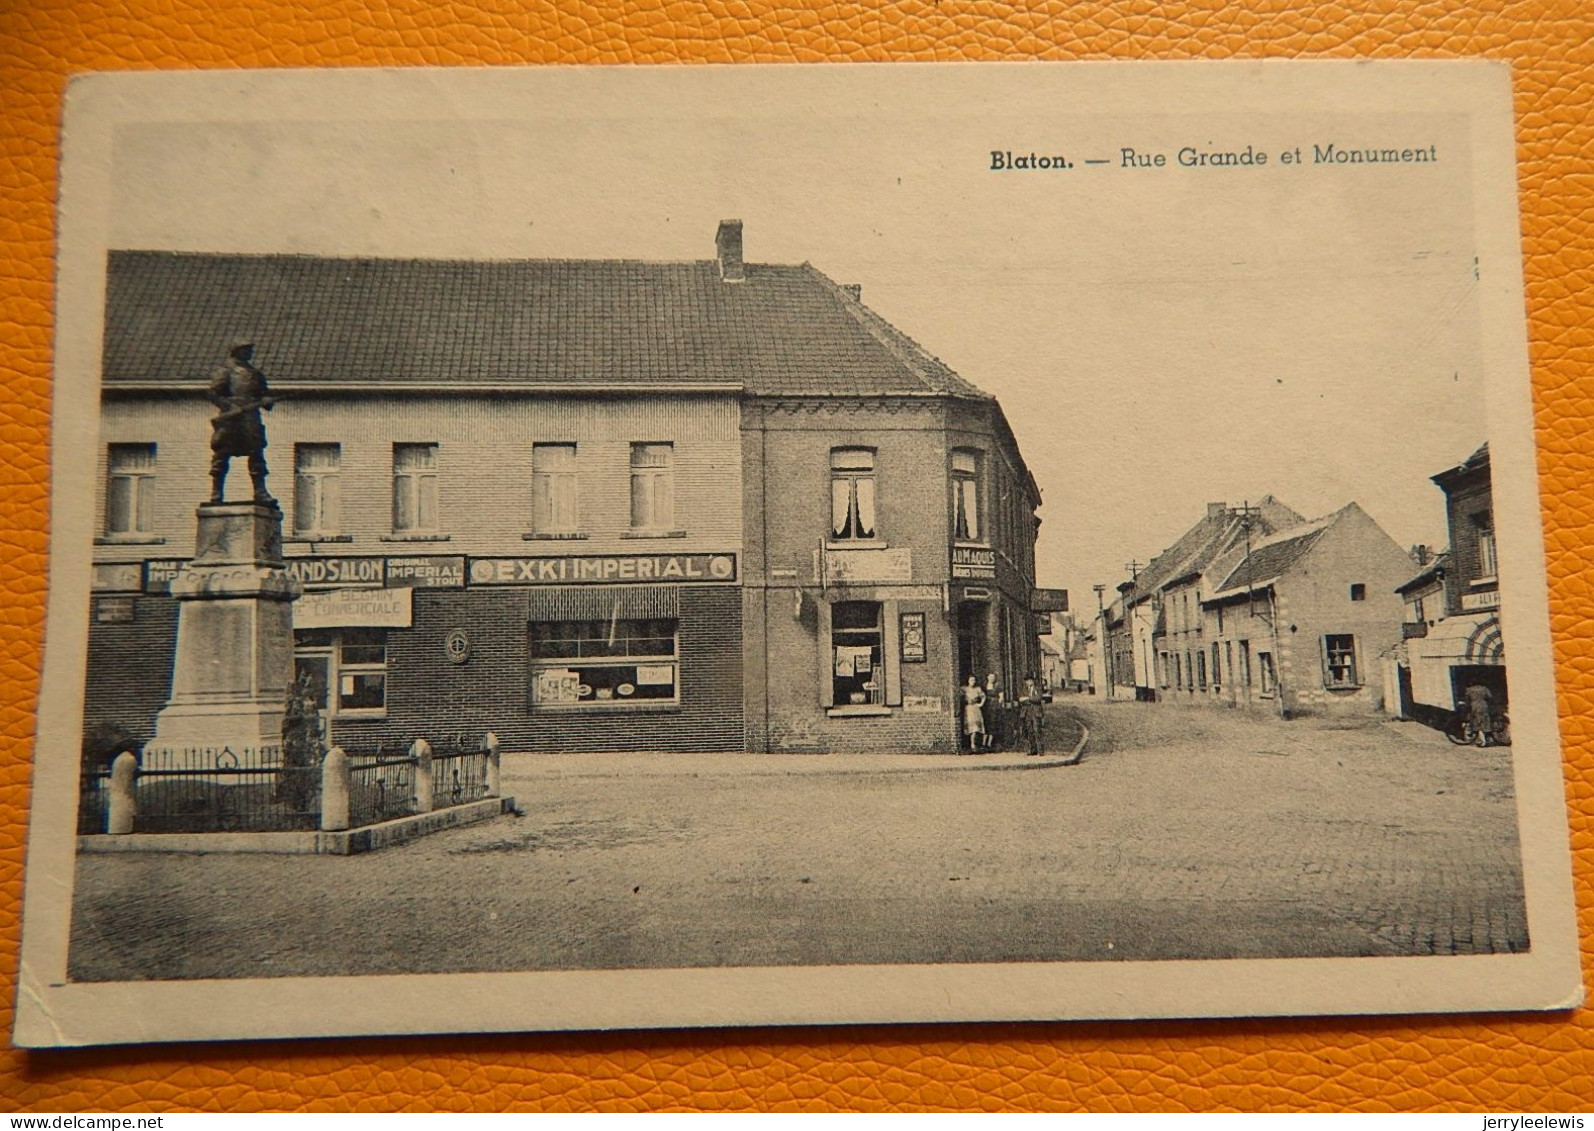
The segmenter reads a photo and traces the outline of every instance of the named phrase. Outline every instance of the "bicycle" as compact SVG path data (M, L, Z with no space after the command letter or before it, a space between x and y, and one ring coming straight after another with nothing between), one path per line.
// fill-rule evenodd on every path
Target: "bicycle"
M1508 716L1503 712L1492 712L1491 724L1484 733L1473 722L1469 711L1463 709L1455 712L1444 733L1453 744L1459 745L1485 747L1493 745L1507 746L1511 744Z

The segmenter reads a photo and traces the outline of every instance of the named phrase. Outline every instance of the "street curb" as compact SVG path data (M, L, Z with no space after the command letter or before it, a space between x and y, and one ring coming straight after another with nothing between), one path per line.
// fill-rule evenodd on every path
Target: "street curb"
M873 755L781 755L773 754L749 756L768 760L768 767L751 770L745 765L721 768L708 767L684 768L678 771L643 771L643 776L690 777L738 776L843 776L964 772L1034 771L1075 765L1080 762L1090 735L1089 729L1080 721L1081 737L1067 755L1033 758L1019 754L1008 754L1019 760L996 762L969 755L914 755L913 760L936 760L936 765L870 764ZM562 779L579 778L589 779L632 778L639 776L635 766L628 768L621 764L630 756L616 753L614 768L578 770L566 773L553 770L551 775ZM545 763L544 768L518 773L512 768L507 776L519 782L530 782L549 773L551 768ZM801 758L806 769L777 769L779 761L793 757ZM840 765L823 766L824 761L832 757L845 760Z
M515 809L514 797L488 798L425 813L409 815L353 829L333 831L293 831L103 834L79 835L76 850L81 854L175 853L195 855L220 854L355 855L399 844L432 833L492 819Z

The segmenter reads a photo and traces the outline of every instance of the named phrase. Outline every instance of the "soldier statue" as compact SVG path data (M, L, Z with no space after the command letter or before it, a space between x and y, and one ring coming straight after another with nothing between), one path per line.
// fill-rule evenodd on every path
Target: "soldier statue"
M224 487L231 458L235 456L247 457L255 503L275 503L266 486L267 468L264 457L266 438L260 410L271 410L275 402L269 395L265 375L251 364L254 348L252 343L238 343L229 348L229 363L216 371L208 385L207 398L221 411L212 420L212 503L224 502Z

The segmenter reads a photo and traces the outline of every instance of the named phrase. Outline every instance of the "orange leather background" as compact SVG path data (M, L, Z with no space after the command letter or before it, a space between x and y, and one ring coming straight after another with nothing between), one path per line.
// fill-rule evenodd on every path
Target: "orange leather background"
M119 0L0 0L0 552L0 926L0 1027L9 1032L14 987L35 696L44 616L54 207L60 98L67 75L93 70L234 67L1146 57L1481 55L1514 61L1540 461L1585 970L1594 927L1594 583L1581 567L1594 538L1594 243L1594 9L1584 0L1307 1L1299 0L1007 4L991 0L865 0L861 3L771 3L764 0L564 0L423 0ZM335 1041L26 1054L0 1050L0 1108L36 1110L654 1108L1422 1109L1587 1110L1594 1106L1594 1010L1567 1016L977 1026Z

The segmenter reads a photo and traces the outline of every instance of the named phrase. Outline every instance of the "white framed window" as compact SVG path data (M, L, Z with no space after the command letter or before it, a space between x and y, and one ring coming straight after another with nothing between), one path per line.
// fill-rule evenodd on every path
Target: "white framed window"
M980 454L971 450L955 450L952 454L952 479L953 537L959 541L980 541L983 535L980 501Z
M578 511L577 446L573 443L538 443L533 445L533 529L538 533L575 533L578 529Z
M630 461L631 477L631 527L636 530L665 531L675 526L673 442L638 442L631 445Z
M830 537L835 540L873 540L876 536L876 476L875 453L871 448L836 448L831 451L831 512Z
M438 492L437 445L433 443L404 443L393 445L393 504L392 509L393 529L395 533L434 533L438 531Z
M1277 685L1277 675L1272 652L1258 651L1257 655L1260 683L1260 696L1271 697L1276 693Z
M1498 569L1496 543L1490 514L1486 513L1473 518L1476 527L1478 566L1478 574L1475 580L1484 580L1496 578Z
M295 673L310 672L319 707L331 717L382 717L386 715L387 630L376 628L302 629L295 633Z
M154 501L157 445L150 443L113 443L108 446L108 475L106 501L106 533L110 535L149 535L154 533Z
M341 445L337 443L301 443L295 445L294 530L299 535L323 534L338 535L341 528Z
M671 619L532 622L528 628L532 663L530 697L531 709L606 708L623 709L629 706L679 703L678 658L678 621Z
M1325 664L1325 682L1328 687L1354 687L1359 685L1356 661L1355 638L1347 633L1324 636Z

